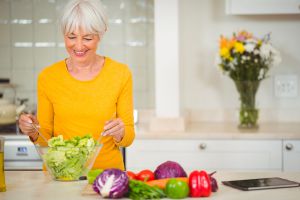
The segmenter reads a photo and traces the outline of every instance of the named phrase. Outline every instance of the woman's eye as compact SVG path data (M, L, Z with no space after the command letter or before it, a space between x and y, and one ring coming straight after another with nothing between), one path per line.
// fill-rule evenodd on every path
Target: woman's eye
M89 41L93 40L90 38L84 38L84 40Z
M67 37L70 39L75 39L75 37L69 36Z

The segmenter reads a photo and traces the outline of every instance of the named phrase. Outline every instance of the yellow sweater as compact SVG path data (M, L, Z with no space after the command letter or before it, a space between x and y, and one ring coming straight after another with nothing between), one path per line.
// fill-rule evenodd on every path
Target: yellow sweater
M122 140L118 143L110 136L106 136L102 138L103 146L96 160L93 168L100 168L104 169L111 168L118 168L124 170L123 158L119 147L124 147L128 146L132 143L135 136L133 118L133 106L132 77L129 68L125 65L106 57L104 65L100 72L93 80L85 81L78 80L71 76L67 70L65 59L46 68L39 74L38 81L38 104L37 115L39 123L41 127L41 132L48 138L59 135L63 135L65 140L75 136L82 136L90 133L97 140L103 129L105 121L110 120L115 112L117 117L121 118L125 125L125 134ZM39 137L36 143L43 143L43 139Z

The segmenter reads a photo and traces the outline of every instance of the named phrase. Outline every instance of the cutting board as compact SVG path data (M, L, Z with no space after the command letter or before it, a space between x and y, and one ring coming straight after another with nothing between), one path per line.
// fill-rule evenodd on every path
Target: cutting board
M87 184L83 189L81 193L83 195L98 195L99 197L99 194L94 191L91 184Z

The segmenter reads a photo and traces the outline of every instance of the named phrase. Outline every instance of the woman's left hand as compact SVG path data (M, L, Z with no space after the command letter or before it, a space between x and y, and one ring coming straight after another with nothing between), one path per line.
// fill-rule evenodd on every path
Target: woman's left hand
M124 124L122 120L119 118L111 120L105 122L104 130L103 135L104 136L112 136L115 140L116 142L120 142L124 136L125 132Z

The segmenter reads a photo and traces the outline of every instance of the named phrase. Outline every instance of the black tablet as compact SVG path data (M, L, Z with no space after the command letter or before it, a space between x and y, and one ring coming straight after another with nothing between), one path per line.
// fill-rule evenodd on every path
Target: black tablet
M268 178L250 179L240 180L226 181L222 181L223 184L228 186L242 190L248 191L253 190L271 189L280 188L295 187L299 187L300 185L300 183L281 178L277 177L271 177L273 178Z

